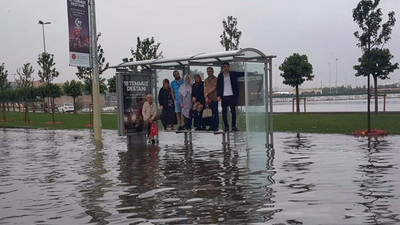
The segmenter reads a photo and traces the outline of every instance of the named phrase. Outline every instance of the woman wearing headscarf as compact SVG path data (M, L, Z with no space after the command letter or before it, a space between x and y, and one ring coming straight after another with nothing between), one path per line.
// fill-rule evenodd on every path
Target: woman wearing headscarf
M162 123L165 129L167 130L171 130L173 125L177 123L176 120L174 105L174 102L172 90L170 87L168 79L164 79L163 82L163 87L160 89L158 97L160 108L162 113L161 116Z
M180 104L184 118L184 123L186 131L187 130L191 129L192 119L190 115L190 111L193 105L192 100L192 88L191 79L189 75L185 75L184 79L184 83L180 86L179 91L179 98Z
M192 101L194 105L193 109L198 117L194 117L194 127L196 127L195 131L196 130L205 130L205 125L203 119L202 121L202 116L203 108L205 104L204 91L204 87L202 79L200 75L197 73L194 77L195 82L192 86Z

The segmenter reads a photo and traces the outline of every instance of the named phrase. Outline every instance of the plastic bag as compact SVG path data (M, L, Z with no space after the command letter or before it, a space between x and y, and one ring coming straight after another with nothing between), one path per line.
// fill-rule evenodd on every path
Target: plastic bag
M149 133L150 137L152 137L158 135L158 131L157 126L155 122L154 121L151 125L150 130L150 135Z
M209 118L213 116L212 114L212 110L209 108L205 108L203 111L202 118Z

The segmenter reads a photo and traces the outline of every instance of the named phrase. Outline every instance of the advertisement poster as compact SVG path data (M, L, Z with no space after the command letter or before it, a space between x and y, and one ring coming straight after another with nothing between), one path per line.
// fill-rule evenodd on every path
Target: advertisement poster
M88 5L88 0L67 0L68 16L69 38L69 62L70 66L90 67L89 58L89 28Z
M127 135L136 134L141 132L145 132L145 129L143 127L144 123L142 113L142 108L143 104L146 100L146 95L151 93L151 74L146 74L123 73L121 74L117 74L117 79L118 105L119 135Z

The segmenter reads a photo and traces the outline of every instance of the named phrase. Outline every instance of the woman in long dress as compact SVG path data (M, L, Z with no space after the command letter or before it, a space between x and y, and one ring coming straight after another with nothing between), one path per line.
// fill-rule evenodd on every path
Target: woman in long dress
M202 79L200 75L196 74L194 77L195 82L192 86L192 100L193 104L197 105L196 109L193 109L198 111L199 112L195 114L198 116L194 118L194 127L196 127L195 131L196 130L205 130L205 124L203 123L202 116L203 108L205 104L204 89L204 87Z
M184 79L184 83L180 86L179 91L179 97L180 105L182 110L181 111L184 118L185 129L190 131L192 123L192 119L190 114L190 110L191 110L193 105L192 98L192 88L191 79L189 75L185 75Z
M176 120L174 105L174 100L172 96L173 92L171 88L170 89L169 80L164 78L163 83L163 87L160 89L158 97L161 113L161 120L165 130L170 130L174 127L172 126L177 123Z

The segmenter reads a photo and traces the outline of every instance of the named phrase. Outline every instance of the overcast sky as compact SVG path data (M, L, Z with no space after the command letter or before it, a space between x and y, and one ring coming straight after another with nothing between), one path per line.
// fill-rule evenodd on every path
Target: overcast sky
M357 41L353 34L358 28L352 17L352 9L356 7L358 0L205 0L198 1L188 0L96 0L97 31L102 33L98 43L103 46L106 60L112 65L120 64L122 58L131 57L130 49L136 46L136 37L154 37L156 41L161 43L160 49L164 57L168 57L225 51L219 42L222 31L222 20L230 16L238 17L238 29L242 31L240 48L252 47L260 50L268 55L276 55L274 62L274 86L285 87L276 70L284 59L294 53L306 54L314 69L315 81L304 83L303 87L318 87L336 84L336 67L338 85L348 84L360 86L366 83L366 78L356 78L353 68L362 52L356 45ZM75 73L77 69L68 65L68 41L67 6L66 0L1 0L0 15L0 63L4 62L9 74L9 80L13 80L17 69L29 62L35 67L34 79L38 80L37 72L39 68L37 61L38 56L43 50L42 26L38 24L39 20L52 23L45 26L46 50L55 56L56 67L60 74L55 82L77 79ZM386 21L388 11L395 11L398 21L393 31L391 41L386 45L395 57L392 62L400 62L400 0L381 0L380 6L384 13L384 21ZM383 83L400 82L400 71L396 70L391 76L391 80L379 81ZM115 70L108 70L103 77L108 78L114 75Z

